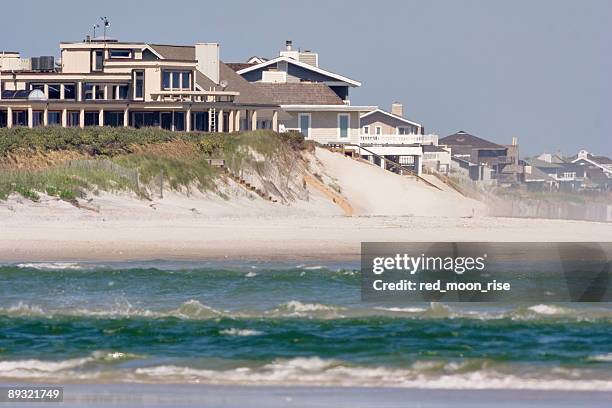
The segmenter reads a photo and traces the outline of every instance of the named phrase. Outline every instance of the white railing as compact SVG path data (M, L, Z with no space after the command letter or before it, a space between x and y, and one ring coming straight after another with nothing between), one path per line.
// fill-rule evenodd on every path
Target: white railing
M381 134L377 135L373 134L360 134L359 143L362 144L429 144L438 145L438 136L434 134L428 134L424 135L416 134L406 134L402 135L396 134Z

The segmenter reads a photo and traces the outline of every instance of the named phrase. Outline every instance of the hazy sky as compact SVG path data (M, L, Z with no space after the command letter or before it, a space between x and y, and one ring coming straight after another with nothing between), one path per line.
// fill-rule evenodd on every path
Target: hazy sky
M175 44L192 44L198 41L221 42L222 59L227 62L243 61L254 54L274 58L287 39L293 39L295 46L319 52L320 66L363 82L362 87L351 91L352 104L378 105L387 110L394 99L403 102L406 116L425 125L426 130L443 136L462 130L501 143L509 143L512 136L518 136L522 155L561 150L565 154L574 153L580 148L612 156L612 1L516 1L333 1L179 1L56 1L12 1L2 5L3 17L0 26L0 49L21 51L24 56L58 54L59 40L82 40L102 15L111 19L110 35L116 39Z

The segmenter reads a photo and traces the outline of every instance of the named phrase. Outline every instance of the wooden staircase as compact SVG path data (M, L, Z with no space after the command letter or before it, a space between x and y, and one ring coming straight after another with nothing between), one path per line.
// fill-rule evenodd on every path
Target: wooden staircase
M265 192L249 183L245 180L239 176L231 172L231 170L226 167L222 167L226 174L226 175L248 191L256 194L265 200L276 203L278 200L272 196L265 193Z

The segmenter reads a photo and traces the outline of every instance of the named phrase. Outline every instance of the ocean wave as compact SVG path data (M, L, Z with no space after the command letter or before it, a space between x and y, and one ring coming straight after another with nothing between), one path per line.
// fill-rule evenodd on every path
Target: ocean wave
M141 358L142 356L130 353L126 353L117 351L100 351L94 352L88 356L57 361L49 360L30 359L22 360L12 360L0 361L0 378L37 379L47 379L51 380L62 373L72 373L74 369L81 369L89 364L102 363L116 363L116 362Z
M328 305L317 303L305 303L295 300L291 300L270 311L266 312L267 315L282 317L317 317L321 318L330 317L336 318L344 316L340 313L348 309L343 307L334 305Z
M260 331L248 329L244 329L230 328L229 329L225 329L220 331L220 334L230 336L237 336L241 337L246 336L254 336L264 334Z
M550 372L536 372L518 375L505 373L494 368L487 368L489 362L446 362L416 362L409 368L356 366L337 360L311 357L278 360L259 367L241 367L229 370L214 370L172 365L149 367L136 369L131 380L150 382L160 381L209 383L214 384L283 385L344 386L373 386L440 389L507 389L612 391L612 380L601 378L581 378L587 371L573 372L565 377Z
M588 361L599 362L612 362L612 353L608 353L606 354L602 354L591 356L590 355L587 359Z
M529 306L518 306L508 309L470 309L463 305L451 305L435 302L422 306L369 306L365 304L361 307L347 307L339 305L307 302L292 300L266 310L220 310L191 298L175 308L155 310L133 306L130 302L124 301L100 308L56 308L27 303L22 301L10 306L0 307L0 316L19 317L63 317L134 318L174 318L200 320L216 318L308 318L329 319L352 318L379 316L385 317L428 320L433 319L470 319L487 321L504 319L516 321L573 321L582 322L607 321L612 322L612 310L604 307L565 307L541 304Z
M0 378L34 379L52 382L62 382L83 380L100 381L156 383L198 383L228 385L289 385L414 388L431 389L479 389L612 391L612 379L602 374L598 376L585 369L562 370L551 368L532 367L529 371L522 367L519 375L508 363L504 366L485 360L451 362L429 361L417 361L405 368L356 365L344 361L317 357L301 357L289 359L279 359L259 366L242 366L229 369L218 369L172 364L134 367L130 368L104 364L106 358L126 358L123 353L103 352L96 356L58 361L28 360L0 362Z
M39 263L22 263L15 265L18 268L26 269L49 270L80 270L84 267L80 264L72 262L41 262Z

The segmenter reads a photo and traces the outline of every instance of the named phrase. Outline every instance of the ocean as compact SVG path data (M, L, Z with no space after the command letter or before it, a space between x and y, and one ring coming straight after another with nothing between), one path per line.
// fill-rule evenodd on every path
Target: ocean
M463 389L511 389L612 391L612 308L606 304L465 304L420 303L397 305L361 302L359 264L313 263L183 262L155 261L122 263L25 263L0 265L0 381L60 383L187 383L200 384L361 386Z

